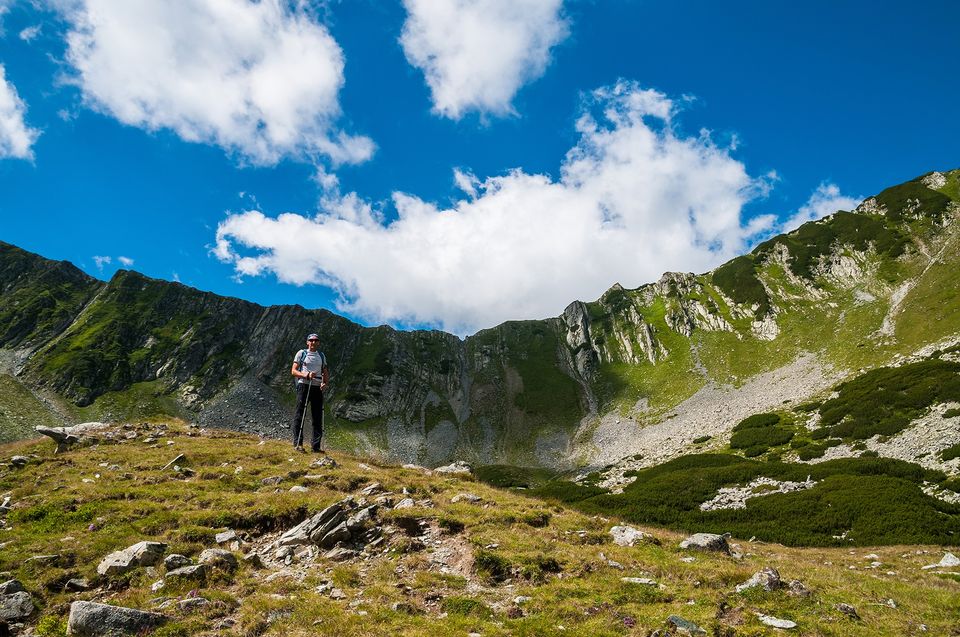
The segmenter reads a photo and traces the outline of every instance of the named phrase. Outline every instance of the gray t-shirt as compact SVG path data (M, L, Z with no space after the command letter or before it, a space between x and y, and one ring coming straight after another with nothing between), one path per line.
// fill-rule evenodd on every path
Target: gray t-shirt
M315 372L316 376L312 381L298 377L297 384L312 382L312 386L320 386L322 383L322 369L327 366L324 354L320 351L312 352L308 350L301 350L296 353L294 363L303 363L297 368L303 372Z

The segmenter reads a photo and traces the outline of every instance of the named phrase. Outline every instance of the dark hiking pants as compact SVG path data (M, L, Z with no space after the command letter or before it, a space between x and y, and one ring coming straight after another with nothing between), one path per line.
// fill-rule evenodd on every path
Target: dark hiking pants
M311 448L318 452L321 448L321 443L323 424L323 393L318 386L311 387L306 383L297 383L297 401L295 414L291 424L293 442L294 446L303 446L304 430L308 425L304 417L307 402L310 403L312 430Z

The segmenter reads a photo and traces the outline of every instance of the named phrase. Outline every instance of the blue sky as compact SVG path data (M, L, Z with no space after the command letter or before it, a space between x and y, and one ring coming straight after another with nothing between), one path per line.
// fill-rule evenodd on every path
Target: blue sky
M707 271L765 238L928 171L958 168L960 87L953 76L960 56L960 5L954 2L681 2L522 0L345 1L145 0L0 0L0 239L52 258L70 260L94 276L109 278L119 267L264 304L294 303L331 309L366 324L443 328L463 335L505 320L556 316L571 299L593 300L616 281L631 288L657 279L664 270Z

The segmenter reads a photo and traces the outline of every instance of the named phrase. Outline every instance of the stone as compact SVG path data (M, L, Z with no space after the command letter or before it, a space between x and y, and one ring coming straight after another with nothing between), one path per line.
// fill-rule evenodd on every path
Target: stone
M263 478L260 483L265 486L275 486L280 484L283 480L283 476L273 476L271 477Z
M747 581L736 586L735 591L739 593L752 588L761 587L766 591L770 592L782 588L784 585L777 570L769 567L765 567L756 573Z
M467 502L475 504L476 503L482 502L482 498L474 494L470 493L461 493L451 498L451 503Z
M210 603L207 599L200 597L189 597L179 601L177 605L179 609L185 612L190 612L199 608L206 606Z
M294 493L308 493L310 488L300 485L293 485L289 490L289 492Z
M69 428L63 427L56 428L41 426L36 426L35 430L39 433L47 436L54 440L57 444L57 448L55 453L62 453L68 450L71 446L79 441L78 437L68 432Z
M411 498L404 498L397 503L394 507L395 510L414 508L416 506L416 502Z
M794 579L787 584L788 594L800 597L808 597L812 595L812 593L808 587L804 583L799 580Z
M629 526L614 526L609 530L615 544L628 547L635 546L636 544L645 542L659 544L659 542L654 536Z
M256 569L259 569L265 567L261 557L257 552L251 552L245 555L244 555L242 559L244 563Z
M170 554L164 560L164 566L169 571L189 566L193 564L192 560L188 557L180 554Z
M946 552L939 563L921 567L925 570L943 568L951 568L960 566L960 559L950 552Z
M621 581L634 584L652 586L660 586L654 579L641 577L621 577Z
M835 604L834 608L845 615L853 619L857 620L861 619L855 607L849 604L843 602Z
M169 619L162 614L86 601L76 601L71 604L66 634L78 637L115 637L144 634L165 623Z
M787 630L798 627L796 623L790 620L782 619L758 613L757 616L760 622L768 626L775 628Z
M0 583L0 595L8 595L19 592L25 592L25 589L20 581L13 579L15 580L10 580Z
M341 547L339 547L331 550L324 554L324 558L334 561L345 561L357 556L357 551Z
M707 632L696 624L688 620L682 618L676 615L670 615L667 619L667 623L671 625L680 634L694 636L706 636Z
M184 567L168 572L165 576L165 581L176 582L201 582L206 579L207 571L207 565L199 564Z
M351 535L350 531L347 526L346 522L344 521L322 536L322 538L316 543L322 548L331 548L339 542L345 541L350 539Z
M379 482L375 482L363 488L360 492L360 494L366 497L370 497L374 495L383 491L383 486Z
M25 591L20 591L0 596L0 620L9 622L21 620L30 616L34 610L34 605L31 595Z
M730 550L726 536L708 533L697 533L683 540L679 545L681 549L694 549L721 552L729 554Z
M363 529L367 524L373 520L378 505L372 505L362 509L349 517L346 522L346 525L351 534L355 533Z
M472 474L472 469L471 465L464 461L456 461L448 465L435 468L433 471L437 473L446 474Z
M333 588L329 595L331 599L341 600L347 598L347 595L339 588Z
M215 542L218 544L224 544L238 539L237 533L233 530L228 530L223 532L217 533L215 536Z
M16 455L11 458L10 462L14 467L21 468L25 466L29 461L29 457L20 455Z
M90 584L88 580L84 578L75 578L67 581L64 587L65 590L69 592L82 592L90 589Z
M283 534L279 540L279 546L293 546L311 543L313 535L324 528L323 535L346 518L344 512L350 500L346 499L329 506L317 514L305 520ZM337 522L330 524L336 518Z
M338 463L332 458L328 456L324 457L313 461L310 466L316 468L323 468L325 467L334 468L338 466Z
M211 548L203 550L198 558L199 564L206 565L223 570L231 571L236 569L238 565L238 561L235 555L231 552L223 549L215 548Z
M97 567L98 574L102 576L110 576L122 574L138 566L150 566L158 563L166 549L166 544L157 542L143 541L122 550L113 553L104 558Z

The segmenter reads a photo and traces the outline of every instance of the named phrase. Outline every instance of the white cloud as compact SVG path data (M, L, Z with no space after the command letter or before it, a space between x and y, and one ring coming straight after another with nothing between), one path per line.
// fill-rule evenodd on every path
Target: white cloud
M32 146L38 137L40 132L27 126L24 119L26 105L19 96L14 85L6 80L4 65L0 64L0 159L8 158L29 159L33 158Z
M408 16L404 24L400 41L409 62L423 71L432 95L435 112L457 120L469 111L477 111L483 114L506 115L512 113L512 98L522 86L543 74L550 60L550 50L568 35L568 23L561 13L562 0L403 0Z
M322 155L335 164L360 162L370 158L374 147L370 138L349 135L334 126L340 114L338 94L343 84L344 57L340 48L326 28L318 22L302 1L294 8L285 0L179 0L171 3L152 0L60 0L60 7L71 24L67 55L86 104L127 124L150 130L170 129L187 141L215 144L257 164L272 164L287 156L316 159Z
M579 142L566 154L559 179L517 170L475 183L461 171L457 181L474 188L476 195L445 209L406 193L392 195L398 217L386 223L377 210L354 194L329 199L313 218L290 213L271 218L256 210L230 215L218 226L215 254L245 277L273 273L284 283L328 285L341 295L338 308L371 321L440 326L461 335L511 319L557 316L572 299L593 300L617 280L630 288L657 279L665 269L705 271L745 251L751 238L774 227L772 215L745 220L741 212L745 203L765 195L767 179L750 177L742 164L704 135L684 137L673 130L674 104L664 95L626 82L596 91L578 122Z
M837 185L825 182L820 184L806 203L793 215L784 222L781 227L781 232L788 232L797 228L807 222L820 219L839 210L853 210L862 202L863 197L856 198L843 195Z
M30 42L40 35L41 29L41 25L36 25L27 27L20 31L19 36L20 39L26 42Z
M124 256L120 256L116 258L123 266L127 268L131 267L134 263L134 259Z
M101 272L103 272L104 266L109 264L113 261L110 256L93 256L92 258L97 268Z

